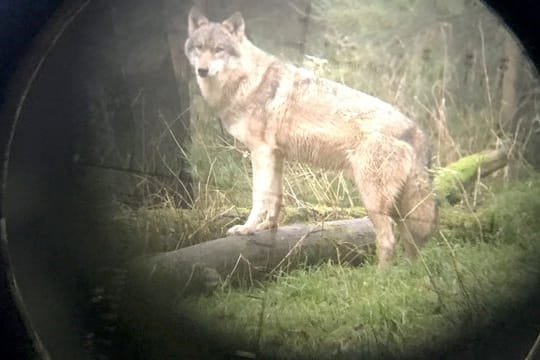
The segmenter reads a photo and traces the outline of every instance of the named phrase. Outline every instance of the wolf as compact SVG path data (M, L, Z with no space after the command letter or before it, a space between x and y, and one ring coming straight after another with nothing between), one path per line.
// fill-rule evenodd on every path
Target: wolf
M282 201L282 187L285 158L324 168L341 170L355 182L362 202L373 225L379 266L383 267L392 260L396 242L391 218L395 222L406 253L411 258L417 257L419 249L429 238L437 222L437 211L428 170L429 156L426 136L417 125L391 105L379 99L330 80L318 77L309 71L284 62L255 46L246 36L244 19L238 11L221 23L211 22L197 8L191 8L188 20L188 37L183 48L194 71L202 96L221 121L228 132L247 147L250 153L253 174L252 209L245 223L231 227L227 234L248 234L277 227Z

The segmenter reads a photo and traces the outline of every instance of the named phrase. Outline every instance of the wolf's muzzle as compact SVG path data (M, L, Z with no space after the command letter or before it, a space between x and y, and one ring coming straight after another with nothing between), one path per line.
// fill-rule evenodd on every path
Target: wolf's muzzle
M209 69L207 68L198 68L197 70L197 74L201 77L207 77L209 73Z

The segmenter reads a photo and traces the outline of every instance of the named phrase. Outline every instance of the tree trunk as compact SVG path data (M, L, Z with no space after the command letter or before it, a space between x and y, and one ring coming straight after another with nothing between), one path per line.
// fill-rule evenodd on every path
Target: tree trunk
M502 137L503 133L513 129L514 116L517 109L517 103L516 86L518 75L518 70L521 58L521 49L511 34L505 34L504 47L504 56L499 67L500 75L500 112L499 123L496 130L498 134Z
M159 303L180 295L212 291L223 282L250 283L270 277L278 271L289 270L303 266L323 262L331 259L338 262L356 264L362 261L375 238L370 220L365 217L360 219L331 221L317 225L294 224L246 236L230 236L137 260L131 267L131 287L137 294L140 289L145 296L155 297Z
M460 159L444 168L437 170L434 179L434 190L438 197L443 203L454 204L460 201L464 192L470 184L480 177L485 177L502 168L507 165L510 148L510 144L505 143L498 149L485 151L467 156Z

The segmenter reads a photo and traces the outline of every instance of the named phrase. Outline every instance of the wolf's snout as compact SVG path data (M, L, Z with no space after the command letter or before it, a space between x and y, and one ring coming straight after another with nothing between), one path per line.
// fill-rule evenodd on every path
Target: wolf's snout
M208 76L209 72L209 69L207 68L199 68L198 67L197 72L200 77L204 77Z

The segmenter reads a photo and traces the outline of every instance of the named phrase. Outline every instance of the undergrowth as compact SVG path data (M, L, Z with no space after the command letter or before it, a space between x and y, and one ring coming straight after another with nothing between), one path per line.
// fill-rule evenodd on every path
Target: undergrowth
M236 348L256 353L264 358L366 358L426 356L453 342L473 336L481 328L493 324L504 314L525 303L532 289L539 284L540 224L534 220L540 212L540 179L536 177L491 197L476 213L455 217L456 210L443 209L440 233L422 252L422 259L412 263L400 253L393 266L384 271L378 271L375 264L369 263L357 268L328 263L277 275L276 280L248 289L241 289L225 286L211 296L191 297L180 301L177 310L184 316L188 316L205 328L211 336L223 339Z

